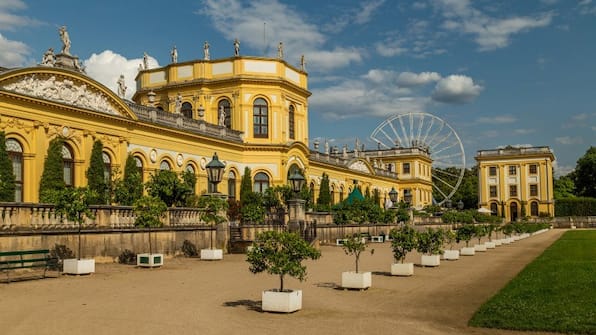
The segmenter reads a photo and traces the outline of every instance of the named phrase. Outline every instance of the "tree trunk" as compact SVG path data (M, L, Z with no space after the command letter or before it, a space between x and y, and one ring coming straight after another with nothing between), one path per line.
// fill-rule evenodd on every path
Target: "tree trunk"
M284 275L282 274L280 274L280 292L283 292L284 288Z
M358 254L357 253L355 258L356 258L355 264L356 266L356 273L358 273L359 269L358 270L359 258L360 255Z
M148 228L149 245L150 256L152 254L152 250L151 235L151 228Z
M81 258L81 215L79 212L78 217L78 251L77 260L80 260Z

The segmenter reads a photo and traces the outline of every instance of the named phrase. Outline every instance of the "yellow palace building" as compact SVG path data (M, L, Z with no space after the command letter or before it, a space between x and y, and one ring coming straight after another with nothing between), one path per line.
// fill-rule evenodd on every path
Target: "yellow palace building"
M323 172L329 175L333 203L345 199L356 183L363 190L378 191L384 200L393 187L400 195L411 194L413 206L421 207L432 202L431 158L427 150L418 147L369 150L357 145L352 149L329 148L327 144L309 140L308 76L303 66L294 67L280 57L272 58L241 56L237 49L230 58L211 60L206 53L204 59L179 62L173 56L171 63L163 67L149 69L146 63L141 65L136 78L137 88L132 100L125 99L125 88L120 87L116 93L86 75L75 57L64 51L58 55L49 54L49 49L39 66L13 69L0 68L0 131L5 131L9 155L13 161L17 181L16 202L38 202L38 189L49 142L57 136L65 139L63 153L65 182L70 186L85 186L93 142L98 139L105 145L103 155L107 177L123 169L127 154L133 154L145 182L157 169L168 169L180 172L187 170L197 174L197 194L209 191L205 166L215 153L226 166L223 180L218 190L232 198L238 198L240 181L246 166L252 170L253 190L261 192L270 186L287 184L289 173L296 167L304 172L307 183L317 197Z

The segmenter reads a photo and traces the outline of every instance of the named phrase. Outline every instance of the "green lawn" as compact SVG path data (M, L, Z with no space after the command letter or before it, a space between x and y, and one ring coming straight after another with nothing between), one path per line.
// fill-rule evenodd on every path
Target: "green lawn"
M478 310L469 322L470 326L506 329L585 334L596 334L596 230L574 230L567 232L486 303Z

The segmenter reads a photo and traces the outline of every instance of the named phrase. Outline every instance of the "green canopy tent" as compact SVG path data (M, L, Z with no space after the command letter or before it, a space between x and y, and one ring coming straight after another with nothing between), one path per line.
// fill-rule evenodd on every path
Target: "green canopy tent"
M349 204L352 204L355 200L362 201L365 199L358 187L355 187L353 191L349 194L345 201Z

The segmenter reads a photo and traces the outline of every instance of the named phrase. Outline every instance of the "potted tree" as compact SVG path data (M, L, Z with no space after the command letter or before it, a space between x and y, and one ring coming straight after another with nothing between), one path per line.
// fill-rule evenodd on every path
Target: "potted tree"
M199 207L205 210L203 213L202 218L205 223L214 227L226 221L227 219L225 215L228 205L228 204L224 199L214 196L204 196L199 199ZM219 260L223 259L223 250L219 248L214 248L213 243L213 229L210 232L210 245L209 249L201 249L200 254L202 260Z
M92 192L85 188L67 188L58 192L55 207L56 213L62 215L68 220L76 222L78 229L77 233L78 237L78 250L76 259L64 259L63 266L63 273L80 275L94 273L95 271L95 261L93 258L89 259L81 259L82 252L81 237L81 228L85 218L93 219L94 215L89 209L89 199L93 197Z
M456 232L450 229L444 231L443 235L445 244L449 246L449 249L445 249L443 255L443 259L446 260L458 260L460 255L460 251L458 250L453 250L454 243L456 242Z
M321 253L296 234L288 232L266 231L258 234L252 246L247 253L247 261L250 265L249 270L255 274L265 271L270 274L279 276L280 282L279 289L273 289L262 291L262 311L290 313L302 309L302 290L290 290L284 288L284 279L286 275L293 277L301 281L305 280L306 276L306 266L302 265L302 261L308 259L318 259Z
M440 256L442 252L441 248L444 240L443 237L443 231L440 229L436 229L429 228L426 230L418 234L416 250L421 253L421 265L435 267L440 265Z
M496 243L494 242L492 238L495 231L497 227L495 224L489 224L485 226L485 228L486 234L488 238L488 241L484 243L487 250L488 249L493 249L496 247Z
M487 248L485 244L481 242L482 238L487 235L487 230L485 226L480 224L476 224L475 226L474 224L474 237L478 238L478 242L474 247L476 252L486 252Z
M371 272L359 272L359 261L361 253L366 249L367 245L365 239L356 234L355 235L346 237L343 244L341 246L346 254L347 255L353 255L355 258L355 271L350 271L342 272L341 283L341 287L345 289L366 289L372 286L372 276ZM374 254L374 249L372 249L370 254Z
M501 246L503 243L503 239L500 238L500 233L502 230L502 226L498 224L495 223L494 226L494 230L496 239L494 240L495 246Z
M137 254L137 266L144 267L158 267L163 265L163 254L159 253L153 253L151 237L151 229L154 227L159 227L163 225L160 219L166 211L167 207L165 203L157 197L149 196L143 196L134 203L133 211L136 217L135 222L135 226L145 228L147 229L149 244L149 253L145 253Z
M505 224L501 229L501 230L506 237L507 238L502 239L504 245L505 244L509 244L513 242L512 233L513 235L514 227L511 225L513 224Z
M415 248L417 235L416 231L409 225L406 224L398 229L392 229L389 234L391 241L391 248L395 262L391 266L391 275L402 276L411 276L414 272L414 264L410 262L408 263L404 263L407 254Z
M460 255L465 256L471 256L475 255L475 247L469 247L469 243L472 238L474 234L475 229L472 224L464 224L463 226L457 229L456 236L456 242L464 241L466 246L460 250Z

